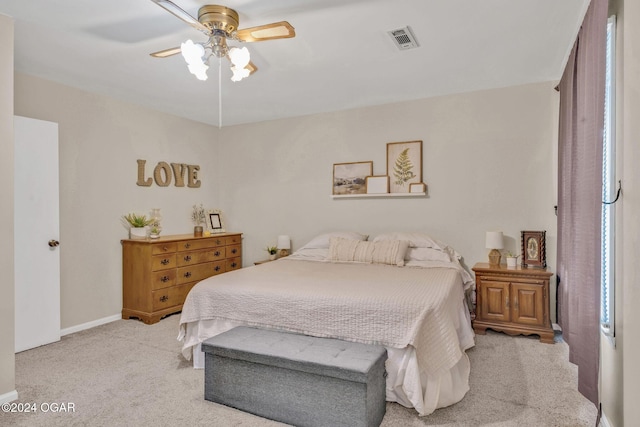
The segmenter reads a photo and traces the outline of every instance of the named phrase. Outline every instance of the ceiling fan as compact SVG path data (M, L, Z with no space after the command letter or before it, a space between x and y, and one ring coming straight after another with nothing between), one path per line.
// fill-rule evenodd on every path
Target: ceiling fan
M207 79L208 60L212 55L218 58L226 57L232 64L231 69L233 73L232 80L238 81L256 71L257 67L250 61L250 54L246 47L240 48L228 46L226 40L232 40L240 42L253 42L295 37L295 29L286 21L282 21L264 25L242 29L238 29L239 21L239 16L236 11L227 7L218 5L206 5L201 7L198 12L198 20L171 1L167 0L151 0L155 3L209 37L208 41L204 43L194 43L189 39L180 46L151 53L153 57L163 58L181 53L188 64L189 71L202 81Z

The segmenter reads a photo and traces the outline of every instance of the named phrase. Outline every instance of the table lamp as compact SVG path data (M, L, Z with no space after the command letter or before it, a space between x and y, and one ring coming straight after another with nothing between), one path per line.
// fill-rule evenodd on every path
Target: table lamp
M290 253L291 244L290 243L290 237L287 235L280 235L277 240L278 256L279 258L288 256Z
M490 231L486 233L486 248L491 250L488 256L490 265L499 265L500 263L501 255L499 249L502 249L504 247L503 238L503 233L499 231Z

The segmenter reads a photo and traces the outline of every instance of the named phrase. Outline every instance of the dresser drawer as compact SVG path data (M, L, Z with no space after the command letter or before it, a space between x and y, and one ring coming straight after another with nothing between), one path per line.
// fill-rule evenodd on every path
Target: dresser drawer
M225 247L217 248L197 251L181 252L177 254L177 266L179 267L198 264L207 262L211 262L225 257Z
M241 235L234 235L226 238L226 245L234 245L236 244L240 245L241 243Z
M153 303L152 302L153 311L157 311L166 308L183 304L188 293L193 286L193 282L188 284L179 285L159 290L152 291L152 295Z
M221 238L220 239L210 238L206 238L202 239L196 239L177 243L177 248L178 252L212 248L225 245L225 240Z
M240 257L241 255L241 245L240 244L236 245L227 246L226 249L227 252L226 255L229 258L236 257Z
M167 253L171 253L176 252L177 248L177 244L173 242L167 242L165 243L153 244L152 249L152 255L155 255Z
M156 271L168 269L176 267L176 254L164 254L162 255L155 255L151 257L151 267L152 271Z
M226 261L226 267L225 271L230 271L239 269L242 267L242 263L241 258L237 257L239 258L228 258Z
M160 289L173 286L176 284L176 269L170 269L166 270L162 270L152 273L151 284L151 288L154 290Z
M186 283L188 282L199 281L210 276L214 274L214 263L210 262L191 266L181 267L177 268L177 283L180 284Z

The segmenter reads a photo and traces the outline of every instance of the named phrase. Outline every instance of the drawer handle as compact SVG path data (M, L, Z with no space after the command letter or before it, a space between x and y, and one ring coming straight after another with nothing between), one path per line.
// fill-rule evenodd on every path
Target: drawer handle
M171 279L167 276L163 276L160 280L161 282L165 283Z
M220 251L216 251L215 253L214 251L214 256L219 257L221 255Z
M168 296L164 295L163 296L159 298L160 303L161 302L165 302L169 299Z
M163 251L167 252L169 250L167 246L163 246L162 249Z
M166 265L170 263L170 260L168 259L163 259L161 262L162 265Z
M216 242L217 245L220 245L222 243L220 239L217 239Z
M235 248L231 250L232 254L236 254L237 253L237 249Z
M237 265L237 263L233 262L231 265L232 268L235 268Z
M188 262L189 260L190 262L192 258L191 257L191 256L188 255L184 257L184 260Z
M187 249L191 247L190 243L187 243L183 246Z
M214 271L220 271L221 267L217 265L217 266L214 267Z
M192 273L190 272L186 272L185 274L184 272L184 277L188 278L192 276Z

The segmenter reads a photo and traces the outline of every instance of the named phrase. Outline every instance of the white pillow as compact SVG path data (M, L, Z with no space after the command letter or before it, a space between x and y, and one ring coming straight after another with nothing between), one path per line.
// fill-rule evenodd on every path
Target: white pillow
M443 243L430 237L429 235L422 233L396 232L390 232L392 233L387 233L376 236L373 240L373 242L391 240L404 240L409 242L409 247L416 248L434 248L443 250L448 246Z
M408 247L408 241L389 241L373 242L341 238L337 237L330 237L329 260L336 262L350 262L373 263L403 266L405 254Z
M406 251L405 258L406 261L438 261L451 262L451 259L448 253L434 248L425 248L421 247L411 248L411 247Z
M330 237L336 237L346 239L354 240L363 241L367 240L369 236L360 233L347 231L339 231L337 232L332 232L320 235L315 237L311 241L304 245L301 249L320 248L329 248L330 242Z

